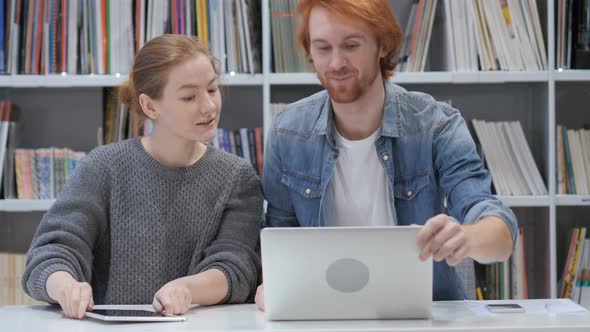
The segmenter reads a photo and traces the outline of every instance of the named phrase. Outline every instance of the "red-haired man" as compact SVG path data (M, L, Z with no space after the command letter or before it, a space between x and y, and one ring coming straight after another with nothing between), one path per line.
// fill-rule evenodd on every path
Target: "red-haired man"
M464 120L456 109L423 93L409 92L389 81L395 67L395 58L401 40L401 31L386 0L302 0L297 8L302 22L299 39L322 85L326 90L290 105L275 118L269 133L263 178L263 189L267 202L266 227L301 226L370 226L424 224L415 241L421 250L420 259L434 258L433 300L456 300L465 298L465 291L453 267L469 256L480 262L504 261L510 256L517 233L517 221L515 215L490 193L491 175L484 169ZM256 298L257 305L264 309L264 288L260 285Z

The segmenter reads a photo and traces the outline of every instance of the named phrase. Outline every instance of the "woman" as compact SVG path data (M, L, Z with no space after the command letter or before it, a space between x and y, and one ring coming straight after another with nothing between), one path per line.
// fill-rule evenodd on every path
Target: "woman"
M38 300L59 304L67 316L80 319L95 303L114 304L152 303L156 310L168 314L184 314L191 304L211 305L221 303L239 303L251 300L257 282L259 261L255 252L262 217L262 194L258 177L249 163L203 143L211 140L215 135L221 108L219 80L212 55L192 36L163 35L148 42L137 55L129 80L119 90L120 99L135 111L152 120L153 128L150 135L96 148L81 160L59 198L41 221L27 256L26 270L23 276L23 287L30 296Z

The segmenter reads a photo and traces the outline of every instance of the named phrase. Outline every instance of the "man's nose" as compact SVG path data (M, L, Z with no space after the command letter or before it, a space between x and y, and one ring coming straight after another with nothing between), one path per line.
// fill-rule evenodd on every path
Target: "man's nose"
M340 50L336 49L335 49L332 54L329 65L331 70L336 71L340 70L346 66L347 62L347 60L344 54Z

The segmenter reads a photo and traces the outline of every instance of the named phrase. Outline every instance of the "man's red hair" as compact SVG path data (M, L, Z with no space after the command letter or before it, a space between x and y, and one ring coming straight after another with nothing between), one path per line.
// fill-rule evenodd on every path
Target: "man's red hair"
M392 76L396 63L396 56L401 43L402 35L400 27L389 6L387 0L301 0L297 6L297 10L300 20L300 24L297 38L299 43L303 48L307 57L310 58L310 40L309 21L311 12L314 7L319 6L324 8L331 12L346 18L350 18L354 22L362 22L369 26L369 27L374 34L378 42L383 48L386 54L380 61L380 68L383 79L387 79Z

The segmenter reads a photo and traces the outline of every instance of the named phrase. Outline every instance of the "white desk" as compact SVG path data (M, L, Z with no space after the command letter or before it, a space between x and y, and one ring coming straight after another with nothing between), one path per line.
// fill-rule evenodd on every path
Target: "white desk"
M110 330L117 331L188 331L195 332L218 331L295 331L308 332L317 331L327 332L344 331L348 332L359 331L485 331L581 331L590 332L590 313L550 314L505 314L492 316L486 315L475 315L461 302L438 302L433 304L433 320L399 320L379 321L375 320L359 321L307 321L273 322L266 321L264 313L257 310L254 305L230 305L213 307L193 308L187 314L187 322L159 323L113 323L94 320L86 318L80 321L65 318L55 307L45 306L8 306L0 307L0 331L10 332L14 331L89 332Z

